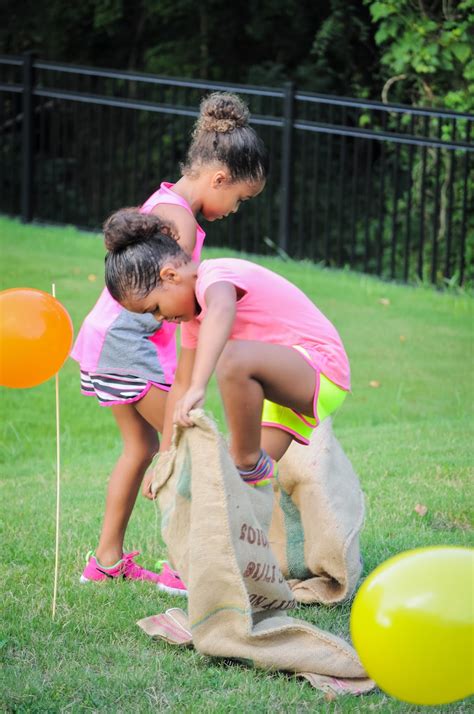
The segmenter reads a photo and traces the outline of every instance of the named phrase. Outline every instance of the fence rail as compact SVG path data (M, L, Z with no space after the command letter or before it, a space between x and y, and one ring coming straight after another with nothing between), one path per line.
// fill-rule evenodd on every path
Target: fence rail
M0 56L0 211L30 221L34 219L97 229L112 210L125 205L139 205L161 180L176 180L202 96L211 90L237 91L249 105L253 122L270 151L272 168L265 192L229 221L208 226L209 245L229 246L246 252L265 254L272 252L335 266L345 266L401 281L429 280L434 283L471 281L474 233L472 195L474 190L472 126L474 115L300 92L291 84L275 88L158 77L153 75L44 62L28 54L19 57Z

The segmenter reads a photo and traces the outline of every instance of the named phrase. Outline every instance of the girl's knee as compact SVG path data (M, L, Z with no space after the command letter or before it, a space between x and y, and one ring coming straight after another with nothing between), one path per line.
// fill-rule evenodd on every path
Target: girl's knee
M144 469L148 468L159 449L159 443L157 439L156 442L146 442L124 443L123 456L132 461L138 466Z
M230 378L234 379L237 375L241 374L244 370L245 350L240 343L233 341L228 341L219 359L216 370L216 375L219 383Z
M143 453L141 454L136 452L131 454L123 454L127 459L133 463L134 468L144 473L148 468L151 464L154 456L156 452L152 454L150 453Z

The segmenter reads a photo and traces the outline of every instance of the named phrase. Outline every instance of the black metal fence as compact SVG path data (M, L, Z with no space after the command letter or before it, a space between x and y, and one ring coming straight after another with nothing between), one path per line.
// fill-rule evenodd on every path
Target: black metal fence
M265 192L228 221L206 226L209 245L229 246L246 252L264 254L276 252L333 266L343 266L403 281L427 280L441 285L446 280L460 284L472 279L474 220L471 197L474 191L472 115L298 92L290 83L283 88L231 85L66 65L36 60L29 54L20 57L0 56L0 212L31 219L97 229L108 214L121 206L141 204L162 180L176 180L202 96L213 90L237 91L249 104L253 124L269 148L272 168Z

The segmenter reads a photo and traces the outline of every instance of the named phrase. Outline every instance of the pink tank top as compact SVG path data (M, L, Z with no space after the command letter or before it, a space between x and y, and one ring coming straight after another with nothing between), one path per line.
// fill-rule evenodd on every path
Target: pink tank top
M172 384L177 365L176 339L176 325L165 322L158 323L152 315L128 312L113 298L105 287L94 307L84 320L70 356L79 363L81 370L89 373L131 375L162 384ZM164 182L147 200L139 210L144 213L149 213L159 204L171 204L181 206L193 215L190 205L180 196L172 190L173 184ZM196 223L196 241L192 256L193 261L199 262L205 235L204 230Z
M299 288L278 274L250 261L231 258L203 260L199 265L195 290L197 300L202 310L192 321L181 323L181 346L194 350L198 343L200 325L206 314L207 308L205 298L206 290L212 285L219 282L230 282L243 293L236 305L236 315L229 339L265 342L293 347L300 346L310 355L312 363L327 377L343 390L350 391L350 366L342 341L335 327L328 319Z

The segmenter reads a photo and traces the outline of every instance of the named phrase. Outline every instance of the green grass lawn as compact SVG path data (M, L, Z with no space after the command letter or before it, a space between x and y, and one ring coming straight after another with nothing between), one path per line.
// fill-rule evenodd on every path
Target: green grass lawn
M98 711L123 712L419 712L425 708L406 705L379 693L329 702L308 684L281 673L269 674L149 640L136 625L136 620L184 602L157 592L150 583L117 583L83 586L78 583L87 550L96 545L101 524L107 477L121 449L111 412L79 394L78 365L69 359L60 374L62 474L59 596L55 622L51 620L55 534L55 428L54 379L31 390L1 389L1 517L3 630L0 640L2 659L0 706L1 711L75 712ZM366 574L391 555L413 547L440 544L472 545L473 303L470 296L394 285L354 273L320 269L309 263L284 262L269 258L261 262L298 284L335 324L343 338L352 364L353 392L334 422L336 433L359 474L366 495L367 515L362 540ZM71 228L33 227L0 217L2 289L25 286L50 291L54 281L58 298L68 310L77 330L102 289L104 252L100 238ZM131 519L126 548L142 550L144 566L165 555L153 504L140 497ZM350 605L326 609L315 606L300 607L297 616L348 638ZM472 700L430 709L442 712L472 712ZM223 423L217 391L212 384L207 407ZM417 503L428 507L423 517L414 510ZM207 257L224 253L206 250Z

